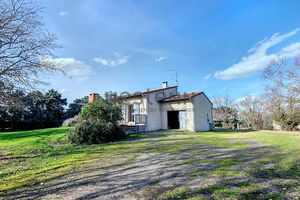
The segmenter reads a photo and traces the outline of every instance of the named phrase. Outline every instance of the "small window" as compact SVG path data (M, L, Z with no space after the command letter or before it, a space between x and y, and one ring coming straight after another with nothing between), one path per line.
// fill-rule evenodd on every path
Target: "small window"
M121 123L124 124L126 123L126 105L124 104L123 103L121 107L122 111L122 116Z
M128 112L129 122L134 122L134 110L133 105L128 105Z
M207 112L207 120L209 123L209 116Z

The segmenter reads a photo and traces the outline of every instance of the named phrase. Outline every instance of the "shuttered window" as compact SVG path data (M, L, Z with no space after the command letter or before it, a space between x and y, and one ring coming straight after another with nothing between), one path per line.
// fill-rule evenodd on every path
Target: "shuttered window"
M124 103L121 108L122 110L122 116L121 123L124 124L126 123L126 106Z

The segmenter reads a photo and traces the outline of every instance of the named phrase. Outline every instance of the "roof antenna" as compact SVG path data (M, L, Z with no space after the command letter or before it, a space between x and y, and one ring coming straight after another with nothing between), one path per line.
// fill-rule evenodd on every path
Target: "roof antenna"
M175 72L175 79L171 79L176 82L176 86L178 86L178 74L177 69L169 69L171 70L166 70L168 71Z

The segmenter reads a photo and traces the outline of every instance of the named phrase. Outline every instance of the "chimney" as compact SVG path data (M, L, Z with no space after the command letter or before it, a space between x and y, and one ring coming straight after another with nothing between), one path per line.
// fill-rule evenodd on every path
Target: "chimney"
M99 96L99 94L94 93L90 93L92 94L89 94L88 101L88 103L93 103Z
M168 86L168 82L166 81L162 83L162 87L165 88L169 87Z

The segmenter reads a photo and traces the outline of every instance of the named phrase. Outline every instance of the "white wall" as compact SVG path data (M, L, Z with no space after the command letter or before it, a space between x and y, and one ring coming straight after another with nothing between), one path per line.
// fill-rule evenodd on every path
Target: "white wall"
M125 104L126 106L126 113L125 124L128 124L129 119L128 118L128 106L126 105L133 104L139 104L140 106L139 111L140 113L138 114L142 114L146 115L147 113L147 102L145 98L141 96L136 96L138 97L134 97L124 98L122 104Z
M212 110L212 105L203 93L192 98L192 100L194 107L194 113L195 127L195 131L208 131L210 130L209 123L213 123ZM208 115L209 121L207 121L207 113Z
M172 96L177 94L177 87L173 87L175 88L164 89L166 90L161 90L156 92L152 92L146 95L147 105L147 125L148 131L151 131L163 129L162 124L162 120L161 103L158 102L159 99L161 99Z
M194 114L193 110L194 110L192 102L188 100L180 100L182 101L177 101L167 102L161 103L162 107L162 129L168 129L168 121L167 112L170 111L186 111L186 129L190 131L194 131L195 130L194 121Z

